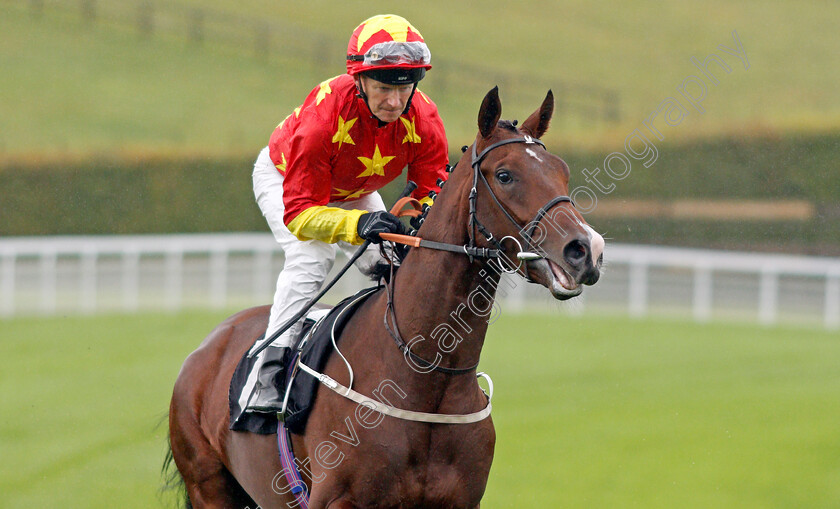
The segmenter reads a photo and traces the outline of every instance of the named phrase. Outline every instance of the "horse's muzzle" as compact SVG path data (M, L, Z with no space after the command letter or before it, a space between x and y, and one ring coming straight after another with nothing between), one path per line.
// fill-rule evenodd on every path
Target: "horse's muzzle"
M557 257L546 253L542 258L526 260L526 266L532 280L548 288L554 297L559 300L566 300L581 294L583 285L593 285L599 280L602 261L603 245L603 239L598 234L594 250L589 236L579 235L565 244ZM597 245L597 239L602 243Z
M602 252L596 256L593 252L592 247L588 239L582 237L573 240L566 244L563 250L563 259L566 263L568 273L573 276L576 283L586 285L592 285L596 283L600 276L600 268L602 260Z

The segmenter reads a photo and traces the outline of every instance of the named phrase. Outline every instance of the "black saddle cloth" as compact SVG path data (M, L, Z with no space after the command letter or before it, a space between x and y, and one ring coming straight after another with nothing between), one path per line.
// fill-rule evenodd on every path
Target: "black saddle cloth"
M334 330L337 343L344 327L359 305L376 292L381 287L373 287L361 291L356 294L341 301L323 318L317 322L306 318L301 334L296 340L293 350L294 354L286 371L287 378L284 387L289 387L289 377L294 376L290 389L284 424L292 433L303 433L315 398L319 383L317 379L302 371L293 372L293 367L299 358L308 366L322 373L333 350L332 335ZM277 432L278 419L275 414L245 412L239 405L239 397L257 358L249 358L247 351L238 364L231 380L229 392L230 429L261 434L273 434ZM264 335L254 341L262 339Z

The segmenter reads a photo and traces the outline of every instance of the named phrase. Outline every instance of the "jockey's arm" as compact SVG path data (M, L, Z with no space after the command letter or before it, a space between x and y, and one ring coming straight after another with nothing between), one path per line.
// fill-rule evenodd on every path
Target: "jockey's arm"
M329 243L342 241L358 245L365 241L356 234L359 217L368 211L362 210L349 210L328 205L331 197L331 181L333 168L326 154L330 153L332 135L322 121L303 124L291 139L291 145L284 170L284 222L291 233L301 240L319 240Z
M334 243L342 241L357 245L363 244L364 240L357 233L359 217L368 212L363 210L347 210L336 207L314 205L298 213L296 217L287 223L287 227L291 233L301 240L309 240L316 239L328 243Z
M323 123L313 123L298 131L292 139L291 156L288 161L284 186L285 217L284 222L291 233L301 240L317 239L329 243L341 241L359 245L365 241L358 234L359 218L369 211L359 210L349 210L328 206L331 195L330 180L333 169L323 155L329 153L332 131L324 130ZM432 206L433 200L429 195L430 190L438 192L437 179L447 180L446 165L448 161L448 146L442 122L436 111L425 119L423 135L425 139L415 147L414 156L408 165L408 178L419 184L413 195L421 202Z
M446 168L449 161L448 154L448 145L442 121L436 110L420 118L415 118L418 132L422 130L422 141L414 146L415 156L408 166L408 179L417 183L417 189L412 193L413 197L419 200L421 204L432 206L434 200L429 195L430 191L440 192L437 180L446 181L448 177ZM428 100L422 92L418 92L421 100Z

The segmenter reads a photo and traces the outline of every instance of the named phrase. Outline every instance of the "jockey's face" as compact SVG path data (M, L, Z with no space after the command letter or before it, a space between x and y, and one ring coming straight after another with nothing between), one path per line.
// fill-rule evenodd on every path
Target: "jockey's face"
M413 83L397 85L386 84L372 79L366 76L360 76L362 89L368 97L368 104L373 115L383 122L388 123L396 121L405 109L412 92L414 85Z

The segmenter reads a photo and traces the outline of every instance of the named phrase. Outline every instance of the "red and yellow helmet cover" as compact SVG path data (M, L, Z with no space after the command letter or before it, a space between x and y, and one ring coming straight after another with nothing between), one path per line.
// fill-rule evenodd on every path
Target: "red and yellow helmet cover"
M416 42L421 43L425 46L425 42L420 32L405 19L397 15L387 14L374 16L364 21L354 30L348 43L347 58L347 72L352 75L372 69L419 68L431 69L429 60L414 62L403 62L391 64L372 66L361 60L351 60L355 57L359 58L363 56L374 46L380 43L398 42Z

